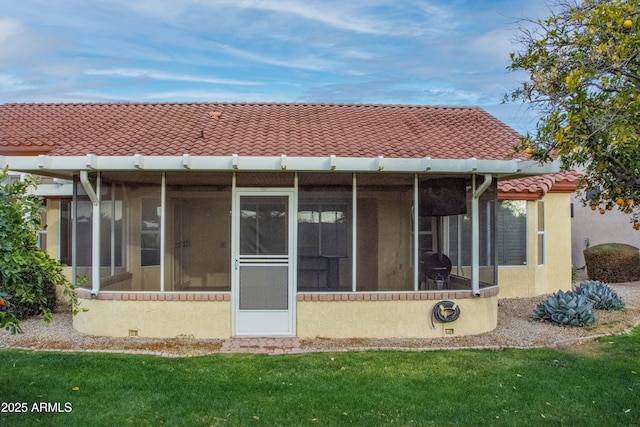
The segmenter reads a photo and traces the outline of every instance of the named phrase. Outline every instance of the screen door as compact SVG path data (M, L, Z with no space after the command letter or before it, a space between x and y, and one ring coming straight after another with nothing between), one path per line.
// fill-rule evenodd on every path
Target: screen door
M271 190L255 192L243 189L236 192L234 215L236 233L235 256L235 296L234 301L235 335L256 336L267 335L294 335L294 301L292 265L293 235L292 231L293 193L289 191Z

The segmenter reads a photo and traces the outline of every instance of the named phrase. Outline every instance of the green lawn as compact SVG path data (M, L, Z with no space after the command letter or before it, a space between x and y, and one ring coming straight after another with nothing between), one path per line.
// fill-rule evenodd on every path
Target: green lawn
M140 426L281 425L285 426L386 425L428 425L599 426L610 425L621 426L640 425L640 329L631 335L605 339L578 352L552 350L456 351L414 352L381 351L270 356L220 354L203 357L172 359L152 356L91 353L64 353L0 350L0 426L58 425L63 426ZM37 412L38 409L69 411L56 413ZM7 413L20 408L25 409L25 413Z

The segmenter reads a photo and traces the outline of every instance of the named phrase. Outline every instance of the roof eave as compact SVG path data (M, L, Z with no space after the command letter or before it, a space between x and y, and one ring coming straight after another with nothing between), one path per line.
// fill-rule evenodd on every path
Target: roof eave
M22 145L18 146L4 146L0 147L0 156L30 156L45 155L49 153L54 147L48 146L27 146Z
M501 179L554 173L560 171L557 162L542 164L534 161L510 160L449 159L417 158L387 158L380 156L371 158L330 156L324 157L250 156L194 156L187 154L179 156L145 156L137 154L132 156L100 156L89 154L85 156L51 156L47 155L29 156L0 156L0 168L8 165L11 170L30 173L53 175L59 173L66 176L70 172L83 170L94 171L180 171L188 170L205 171L233 171L274 172L279 171L302 172L375 172L444 174L451 173L491 174Z
M563 181L561 182L557 182L553 185L549 191L549 193L572 193L577 191L579 185L577 181Z
M498 200L519 200L532 201L541 200L545 195L540 191L535 192L527 191L502 191L498 190Z

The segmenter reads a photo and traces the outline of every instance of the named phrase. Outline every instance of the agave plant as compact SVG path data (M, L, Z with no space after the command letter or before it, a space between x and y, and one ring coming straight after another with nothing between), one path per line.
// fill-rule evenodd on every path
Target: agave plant
M552 322L559 325L580 326L596 323L596 318L593 309L592 302L585 296L572 291L565 292L560 290L547 298L545 302L538 304L534 310L533 319Z
M588 298L592 303L594 309L615 310L620 310L625 307L625 303L621 297L611 288L603 282L591 280L581 282L575 289L575 292Z

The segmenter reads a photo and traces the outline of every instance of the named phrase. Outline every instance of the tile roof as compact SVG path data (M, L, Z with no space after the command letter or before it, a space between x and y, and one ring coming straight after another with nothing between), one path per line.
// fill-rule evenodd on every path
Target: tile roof
M89 104L0 104L0 155L48 154L58 156L95 154L100 155L195 155L228 156L234 154L242 156L300 156L323 157L334 155L341 157L367 157L464 159L474 157L480 159L507 159L520 138L516 132L480 108L383 105L299 104L274 103L97 103Z
M576 190L582 175L575 171L571 170L566 172L515 179L499 182L498 187L498 198L502 200L537 200L541 199L549 192L572 192Z

